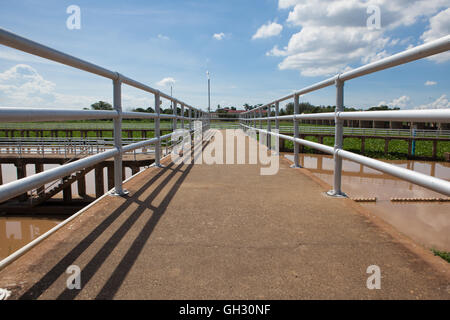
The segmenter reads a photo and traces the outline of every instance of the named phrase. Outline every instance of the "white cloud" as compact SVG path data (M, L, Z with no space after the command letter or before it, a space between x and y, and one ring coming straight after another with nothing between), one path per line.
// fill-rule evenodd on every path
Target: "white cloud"
M24 64L18 64L0 74L0 94L1 106L8 107L53 107L76 108L86 107L97 100L91 97L67 95L56 92L56 87L55 83L44 79L35 69L28 65Z
M444 24L444 17L437 17L438 12L450 4L450 0L316 0L279 0L279 9L290 9L287 20L288 25L292 27L300 27L300 31L292 35L287 45L280 49L276 46L266 54L284 58L279 65L280 69L291 69L298 70L306 76L332 75L347 69L351 66L355 66L377 60L389 55L387 48L404 43L403 39L392 39L385 33L401 26L409 26L422 19L437 15L434 24L430 21L432 30L436 30ZM368 5L379 5L381 13L381 29L368 30L367 25L367 19L370 15L366 12Z
M424 104L416 107L415 109L443 109L450 108L450 103L448 100L446 95L444 93L442 96L435 100L435 101L428 104Z
M411 100L409 96L408 96L405 95L398 98L394 99L390 102L387 102L383 101L379 102L378 106L386 105L392 108L405 108L409 106Z
M125 110L130 110L139 107L145 107L145 108L150 106L153 107L154 105L154 98L151 98L147 96L149 95L143 96L136 96L123 93L122 94L122 108Z
M217 33L213 34L213 38L220 41L221 39L222 41L225 37L225 35L222 31L221 33Z
M405 95L393 100L392 102L388 104L389 106L394 107L404 108L408 106L411 100L411 98Z
M427 42L435 40L450 34L450 7L446 10L442 11L430 19L430 25L427 31L422 34L421 39L425 42ZM442 62L450 60L450 52L445 52L428 58L437 62Z
M167 77L163 79L157 83L157 85L163 87L167 86L174 85L176 81L174 78L170 77Z
M432 86L437 84L437 82L428 80L429 81L427 81L423 84L426 86Z
M267 38L279 35L281 32L283 28L283 26L275 22L270 22L270 21L266 24L261 26L256 32L253 36L252 39L258 39Z
M160 34L158 34L157 38L163 40L169 40L171 39L167 36Z
M304 2L300 0L279 0L279 5L278 5L280 9L285 9L295 5Z
M414 107L414 109L441 109L450 108L450 104L445 93L438 98L434 101L430 103L421 105ZM394 99L390 102L381 101L377 106L386 105L392 108L396 107L404 109L405 108L411 108L412 106L410 97L404 95L398 98Z
M75 109L80 109L88 107L95 102L100 100L107 101L111 98L107 95L89 96L72 95L59 92L55 83L44 78L37 70L30 66L25 64L18 64L3 72L0 72L0 107L38 107L42 108L49 107ZM140 106L153 104L153 99L149 98L137 97L123 93L122 97L124 108L129 106L131 108Z
M280 70L289 69L295 69L300 70L302 75L309 76L314 76L335 74L348 68L348 61L371 60L380 56L383 48L389 40L380 36L378 31L368 33L366 28L359 28L339 27L333 28L326 26L318 26L316 27L305 27L299 32L293 35L290 40L287 47L282 50L272 49L271 53L286 56L279 66Z
M281 50L277 47L279 46L274 46L271 50L266 53L267 56L285 56L287 55L286 51L287 51L285 46L284 50Z
M37 94L47 94L54 90L55 84L49 81L44 80L42 76L38 74L36 70L28 65L24 64L19 64L11 68L0 74L0 87L2 91L12 93L16 88L20 88L28 92L33 92Z

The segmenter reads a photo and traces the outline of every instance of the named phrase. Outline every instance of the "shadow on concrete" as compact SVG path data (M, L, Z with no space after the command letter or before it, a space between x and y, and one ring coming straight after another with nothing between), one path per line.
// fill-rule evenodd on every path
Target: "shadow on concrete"
M121 261L95 299L112 299L120 287L123 281L141 252L151 234L184 180L192 169L193 164L186 165L182 164L176 166L171 162L138 190L128 197L126 201L106 218L87 236L36 283L23 294L19 300L38 299L61 275L65 274L67 268L75 262L112 224L132 203L139 203L138 207L103 245L97 253L81 271L82 284L86 284L96 273L118 244L125 236L146 209L151 209L153 213L130 247ZM182 174L167 193L157 208L149 205L159 194L175 175L181 172ZM66 288L57 298L61 300L75 299L82 290L70 290ZM153 184L158 181L167 171L171 171L158 185L145 200L139 200L140 196ZM206 147L207 143L201 146L202 150Z

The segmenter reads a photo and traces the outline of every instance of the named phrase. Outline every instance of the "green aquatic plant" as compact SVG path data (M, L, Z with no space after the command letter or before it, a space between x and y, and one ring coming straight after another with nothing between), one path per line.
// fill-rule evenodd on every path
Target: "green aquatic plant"
M436 249L431 249L431 250L435 256L438 256L450 263L450 252L442 251L440 251Z

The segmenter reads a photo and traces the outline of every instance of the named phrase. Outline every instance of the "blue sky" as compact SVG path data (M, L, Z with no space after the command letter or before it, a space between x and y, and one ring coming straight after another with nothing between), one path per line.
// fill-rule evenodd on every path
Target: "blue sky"
M166 92L170 91L168 85L162 85L161 80L168 78L174 79L174 95L192 105L205 109L207 105L206 84L206 70L210 70L212 81L212 105L235 106L239 108L245 103L265 103L340 72L443 36L450 33L450 1L442 0L413 1L409 0L383 1L272 0L160 1L22 1L3 1L0 13L1 27L25 37L118 72ZM111 81L0 46L0 106L17 106L83 108L98 100L112 101L112 88ZM365 108L383 103L404 108L423 108L450 107L449 53L432 60L427 59L347 82L345 100L347 106ZM153 96L125 86L124 91L124 109L153 106ZM333 87L300 98L315 104L333 105L335 100ZM81 30L70 30L66 27L67 9L72 4L81 8ZM365 11L370 4L380 7L381 29L369 30L365 22L370 15Z

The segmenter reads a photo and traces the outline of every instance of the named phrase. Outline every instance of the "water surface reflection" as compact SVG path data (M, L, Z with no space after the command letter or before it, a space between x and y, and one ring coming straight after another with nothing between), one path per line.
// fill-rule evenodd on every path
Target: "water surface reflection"
M394 197L405 197L409 198L420 197L446 197L441 194L435 192L380 172L348 160L343 160L342 190L350 197L377 197L377 203L361 203L362 206L383 219L411 238L427 247L432 247L442 250L450 251L450 203L394 203L389 200ZM334 164L332 156L324 155L300 154L300 164L322 180L332 185ZM394 161L385 161L395 165L450 181L450 163L421 161L396 160ZM287 155L287 159L293 160L293 155Z
M49 219L45 218L23 217L0 217L0 260L6 257L38 237L58 224L62 219L55 218Z

